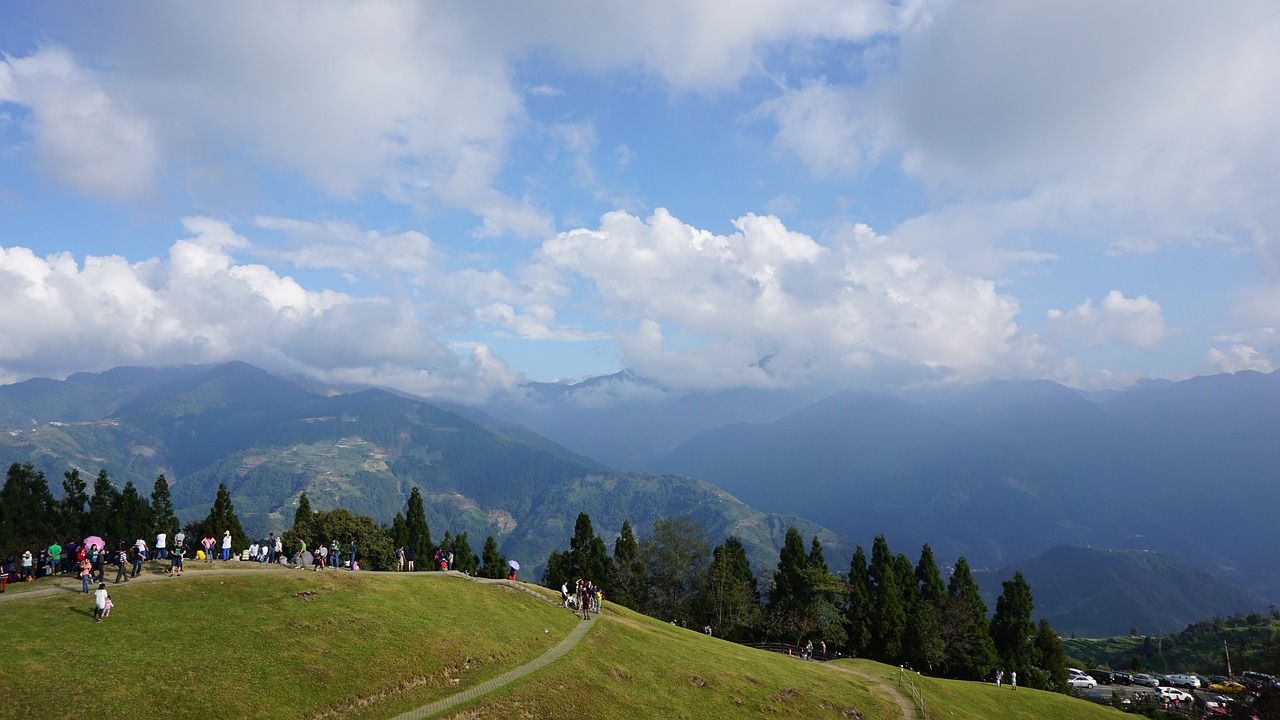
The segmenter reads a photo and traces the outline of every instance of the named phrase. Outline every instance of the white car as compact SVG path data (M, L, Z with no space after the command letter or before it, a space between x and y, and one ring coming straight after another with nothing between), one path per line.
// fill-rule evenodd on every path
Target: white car
M1070 688L1077 689L1091 689L1097 686L1097 681L1093 678L1082 673L1076 675L1072 675L1067 679L1067 684Z
M1168 701L1175 701L1192 702L1194 699L1191 693L1179 688L1161 686L1154 689L1159 700Z
M1171 685L1186 688L1199 688L1201 684L1197 676L1186 674L1173 674L1166 677Z

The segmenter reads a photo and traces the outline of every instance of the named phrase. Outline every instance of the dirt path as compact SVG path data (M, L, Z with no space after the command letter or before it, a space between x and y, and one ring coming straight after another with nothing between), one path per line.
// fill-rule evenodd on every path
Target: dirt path
M882 692L895 700L901 711L904 720L916 720L921 717L918 709L909 697L903 693L892 683L882 678L851 668L824 663L823 667L829 670L850 674L873 683Z

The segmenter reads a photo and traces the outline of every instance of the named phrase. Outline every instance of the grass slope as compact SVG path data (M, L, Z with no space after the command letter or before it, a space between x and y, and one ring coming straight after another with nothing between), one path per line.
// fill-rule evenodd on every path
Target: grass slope
M109 587L117 608L103 624L92 623L89 599L72 589L2 601L0 672L0 718L265 718L390 717L476 686L545 653L579 623L573 615L512 588L480 584L438 574L388 574L259 570L214 572L201 569L182 577ZM820 664L742 647L611 606L581 642L559 661L446 716L458 718L573 717L718 719L728 717L899 719L896 702L874 678L889 678L896 669L866 661ZM1033 691L997 692L991 685L920 678L932 718L1085 719L1114 717L1114 711L1060 695ZM44 581L24 587L25 594L54 584Z
M1007 686L997 689L994 684L940 679L915 675L914 680L925 698L927 720L1056 720L1117 720L1125 716L1121 711L1062 694L1022 688L1013 693ZM839 661L837 662L894 683L898 669L865 660Z

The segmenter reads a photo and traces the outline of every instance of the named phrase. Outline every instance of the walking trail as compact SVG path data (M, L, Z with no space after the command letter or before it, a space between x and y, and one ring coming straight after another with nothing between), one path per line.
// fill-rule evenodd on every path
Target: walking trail
M823 663L823 667L827 669L853 675L871 682L879 691L895 700L900 709L904 720L915 720L921 716L917 708L910 698L903 693L892 683L884 679L856 669Z

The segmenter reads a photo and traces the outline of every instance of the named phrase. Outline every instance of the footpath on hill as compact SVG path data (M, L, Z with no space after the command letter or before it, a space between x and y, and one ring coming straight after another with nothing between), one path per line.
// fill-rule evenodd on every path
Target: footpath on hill
M882 678L851 668L824 663L823 667L829 670L850 674L873 683L881 692L894 699L901 710L904 720L915 720L915 718L922 717L914 703L893 684Z

